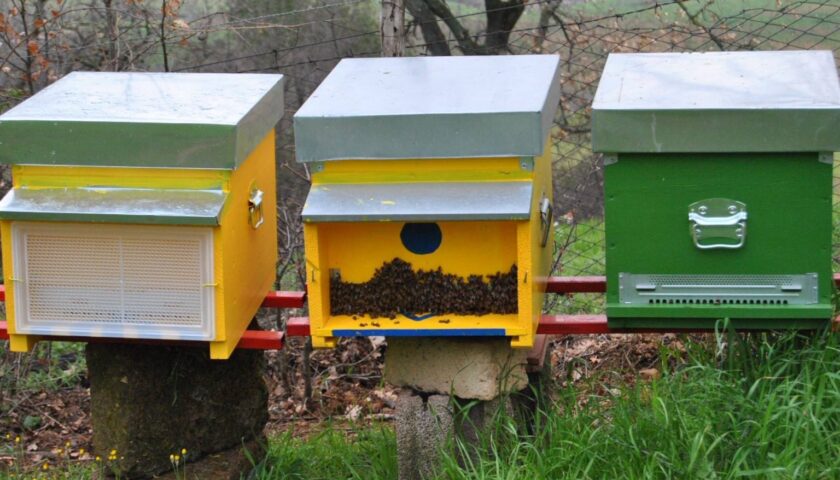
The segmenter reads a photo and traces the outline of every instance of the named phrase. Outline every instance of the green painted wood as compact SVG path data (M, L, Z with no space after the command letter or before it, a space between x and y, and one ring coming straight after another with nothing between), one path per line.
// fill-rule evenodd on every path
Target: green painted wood
M616 329L704 329L724 328L724 322L711 321L707 319L685 318L608 318L609 328ZM816 330L825 328L832 323L824 318L814 319L789 318L784 319L737 318L729 320L729 326L739 331L748 330L785 330L789 329L802 330Z
M830 320L832 313L831 295L833 291L831 261L832 223L832 165L818 162L818 153L714 154L619 154L617 162L605 168L605 201L607 289L607 314L612 327L712 327L718 318L753 319L756 328L797 327L802 319ZM648 274L802 274L813 272L819 274L819 303L814 305L667 305L631 306L619 304L618 277L620 272ZM694 246L689 230L688 206L694 202L715 197L728 198L746 203L748 214L746 244L738 250L700 250Z

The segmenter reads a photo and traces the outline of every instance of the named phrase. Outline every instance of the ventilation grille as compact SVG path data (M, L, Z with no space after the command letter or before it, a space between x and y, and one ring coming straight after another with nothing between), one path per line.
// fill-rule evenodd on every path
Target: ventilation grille
M15 319L18 332L32 334L198 340L212 340L214 336L214 308L212 230L207 228L112 225L36 224L15 222L12 227L15 283Z
M621 304L640 305L718 305L774 306L818 304L818 275L813 273L798 275L686 275L640 274L620 273L619 278L619 296Z

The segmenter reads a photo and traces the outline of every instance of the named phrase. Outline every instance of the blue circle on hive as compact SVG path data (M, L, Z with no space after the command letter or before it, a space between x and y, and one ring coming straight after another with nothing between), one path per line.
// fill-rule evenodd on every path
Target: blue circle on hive
M400 237L402 242L406 249L415 254L423 255L432 253L438 249L442 241L442 233L440 227L435 223L406 223L401 230Z

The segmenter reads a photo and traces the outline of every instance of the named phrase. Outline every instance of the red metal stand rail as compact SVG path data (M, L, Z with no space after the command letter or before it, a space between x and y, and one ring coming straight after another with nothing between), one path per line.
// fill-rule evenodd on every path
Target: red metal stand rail
M625 333L629 330L609 328L606 315L543 315L537 330L537 334L557 335ZM604 293L606 289L606 279L602 276L583 276L579 277L549 277L545 291L556 294L593 293ZM283 332L250 330L245 332L237 348L263 350L279 349L283 347L284 337ZM263 301L262 308L303 308L306 301L306 293L297 291L275 291L269 293ZM309 319L305 317L291 317L287 323L287 336L310 336ZM63 337L55 339L65 341L85 341L126 343L126 339L84 338ZM635 333L651 332L655 333L701 331L696 329L686 330L667 328L668 329L631 330ZM151 341L136 340L136 343L175 344L194 345L196 343ZM7 322L0 322L0 340L8 339ZM834 274L834 285L840 289L840 274ZM0 301L5 301L5 287L0 284ZM833 323L840 327L840 317Z

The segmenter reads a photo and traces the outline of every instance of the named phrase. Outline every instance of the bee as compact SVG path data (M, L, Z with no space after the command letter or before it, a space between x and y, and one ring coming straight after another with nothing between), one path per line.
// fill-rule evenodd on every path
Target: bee
M518 281L516 264L506 272L499 271L489 275L470 275L463 277L453 274L444 273L441 267L431 270L414 270L410 263L399 258L394 258L375 269L373 276L367 282L357 283L344 282L337 269L330 279L331 313L335 315L352 315L355 321L358 315L368 315L373 318L388 318L394 321L400 312L427 313L434 315L454 314L463 315L482 315L492 313L515 313L517 309Z

